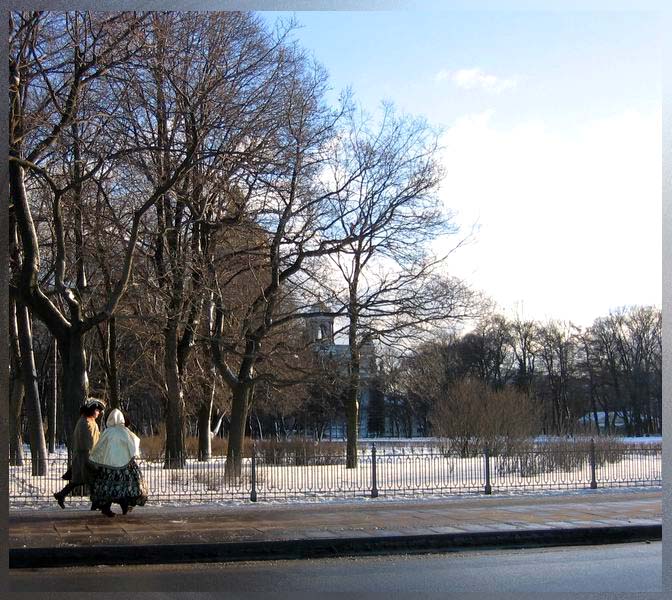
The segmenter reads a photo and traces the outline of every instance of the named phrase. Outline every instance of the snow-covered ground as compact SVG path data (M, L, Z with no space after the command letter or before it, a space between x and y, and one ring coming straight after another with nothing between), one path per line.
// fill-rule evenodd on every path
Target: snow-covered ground
M463 458L445 455L432 448L438 440L423 447L398 440L393 450L380 443L375 470L376 486L380 498L425 498L450 494L479 494L485 491L485 462L483 457ZM346 470L344 464L269 465L258 459L256 464L255 485L258 502L330 501L339 499L372 497L374 473L370 449L361 453L358 468ZM205 504L250 502L252 467L250 458L244 461L242 477L232 482L225 477L225 458L217 457L207 462L188 460L185 469L164 469L162 463L140 460L139 464L150 490L150 504ZM576 453L571 460L542 452L512 458L494 457L490 459L490 483L493 493L552 492L589 489L592 475L586 454ZM642 440L662 442L659 438L632 438L637 448L596 465L596 480L599 488L650 486L662 486L662 463L660 450L641 448ZM57 453L50 455L47 476L32 477L28 451L23 467L9 467L9 508L53 506L52 494L64 486L61 476L66 467L66 451L60 447ZM69 498L69 504L86 504L87 498Z

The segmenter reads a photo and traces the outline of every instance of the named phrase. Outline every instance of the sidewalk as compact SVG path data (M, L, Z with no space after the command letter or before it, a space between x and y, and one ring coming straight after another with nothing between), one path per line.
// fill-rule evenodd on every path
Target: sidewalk
M187 507L155 506L138 507L131 513L110 518L82 507L37 511L33 510L11 511L9 517L10 568L98 564L142 564L168 562L196 562L214 560L245 560L406 551L450 550L479 547L605 543L662 538L662 492L658 490L596 490L579 494L549 495L455 497L421 500L366 500L337 503L297 504L256 504Z

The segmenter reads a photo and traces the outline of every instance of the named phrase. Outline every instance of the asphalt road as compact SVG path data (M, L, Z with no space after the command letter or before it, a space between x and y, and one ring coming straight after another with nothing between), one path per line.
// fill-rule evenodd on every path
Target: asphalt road
M582 547L561 547L544 549L475 551L455 553L309 560L171 565L68 568L35 570L23 569L10 572L9 591L72 591L138 592L145 591L195 592L225 592L228 599L250 592L316 593L333 591L357 593L383 592L394 597L410 592L576 592L660 592L662 573L662 543L656 542Z

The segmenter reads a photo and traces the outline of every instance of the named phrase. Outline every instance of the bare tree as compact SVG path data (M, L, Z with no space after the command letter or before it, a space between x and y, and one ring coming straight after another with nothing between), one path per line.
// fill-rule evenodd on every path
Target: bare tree
M591 354L606 418L611 413L613 427L617 413L622 418L627 432L632 435L660 431L661 370L660 365L661 335L661 311L653 307L628 307L613 312L608 316L597 319L586 333L592 350Z
M230 474L239 474L246 420L255 386L268 375L257 375L257 365L267 354L266 342L273 331L306 318L308 302L285 301L311 294L312 271L317 260L344 247L356 234L334 231L339 215L340 194L356 175L352 170L345 174L343 180L331 181L324 176L326 167L333 158L333 146L343 112L329 109L323 102L326 75L320 67L311 63L296 49L286 49L284 69L275 93L284 102L274 142L258 165L254 180L240 183L244 196L255 210L253 240L244 250L234 249L219 255L230 263L236 257L243 263L225 278L219 276L215 286L215 326L211 345L213 360L233 395L227 464ZM226 303L225 287L241 276L254 277L258 290L242 303L238 312Z
M608 433L615 426L616 412L622 407L622 389L623 385L619 366L617 345L610 319L606 317L601 317L595 320L588 333L593 351L592 358L598 374L600 394L599 401L605 416L605 428ZM609 414L613 415L613 421L609 423Z
M47 447L43 427L38 381L33 349L33 342L31 318L28 306L19 300L16 303L15 314L11 317L16 319L20 352L20 361L28 418L31 453L32 475L46 475Z
M577 395L572 385L576 378L576 346L572 324L551 321L537 328L538 353L544 368L544 377L547 383L550 394L550 408L552 429L557 433L573 433L575 423L578 416L573 409L577 399Z
M10 161L9 165L10 197L20 236L21 265L14 289L57 339L63 370L62 380L66 437L73 427L79 406L88 394L87 363L84 342L87 333L113 315L125 290L131 269L138 232L143 216L161 195L174 184L184 164L177 168L172 176L160 182L138 203L125 207L131 214L116 217L125 245L122 267L111 292L95 310L88 313L84 298L87 286L84 251L86 237L82 217L87 185L97 176L100 186L104 172L121 165L129 149L120 146L124 140L111 141L106 135L118 105L113 101L105 109L96 103L125 77L124 63L137 57L143 43L142 28L144 17L133 13L95 15L88 13L12 13L10 20ZM50 265L41 264L41 231L36 225L34 215L43 199L47 212L40 215L53 236L53 249L47 255Z
M145 69L140 69L130 92L135 104L144 108L143 120L133 124L136 144L150 149L143 158L143 168L149 181L162 181L174 170L177 159L193 144L195 152L188 170L170 193L163 194L157 203L152 228L147 230L146 246L154 267L151 283L160 302L158 309L163 320L164 371L166 406L166 467L180 467L185 463L184 433L186 409L183 388L195 342L204 334L203 311L208 309L216 270L213 265L217 248L242 220L253 221L255 210L249 198L260 168L273 146L280 100L277 91L281 81L285 62L281 31L273 37L254 16L244 13L166 13L152 15L149 35L153 42L153 51ZM210 417L210 401L203 397L201 409L202 431Z
M536 363L536 352L537 348L536 341L538 324L533 321L523 319L518 315L510 324L512 347L515 358L517 370L514 379L516 385L521 391L531 394L533 387Z
M355 165L358 176L343 190L339 225L343 237L354 234L356 238L331 257L346 286L340 295L347 317L347 334L349 346L349 379L346 406L347 438L347 468L356 467L362 349L375 342L393 345L409 339L413 332L441 322L457 321L473 314L472 294L462 282L440 274L446 257L435 257L430 252L430 243L456 231L443 211L436 194L441 175L436 155L437 148L435 135L424 122L396 116L390 107L386 107L380 125L373 131L353 119L348 137L338 150L340 159L334 177Z
M323 439L326 429L338 419L343 417L344 393L347 380L347 373L341 361L330 353L330 341L325 340L325 345L315 344L310 352L306 352L303 364L307 369L304 400L295 412L299 420L310 425L318 441Z
M23 447L22 425L21 421L24 393L23 375L21 369L21 364L18 329L16 319L15 300L10 297L9 310L10 367L9 414L9 433L10 465L23 465L24 456Z
M497 389L501 389L512 380L514 373L514 359L512 349L512 337L508 320L500 314L487 314L479 320L473 330L462 336L455 344L455 351L457 355L458 367L458 375L473 377Z
M599 416L598 412L599 382L597 371L597 365L593 355L593 349L589 333L588 331L584 331L575 326L575 333L579 346L579 368L587 378L588 392L590 407L595 428L597 435L601 435Z

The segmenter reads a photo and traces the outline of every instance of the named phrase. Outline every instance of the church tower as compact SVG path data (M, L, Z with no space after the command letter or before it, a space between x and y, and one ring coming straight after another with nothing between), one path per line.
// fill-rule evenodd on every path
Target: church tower
M311 342L330 345L334 344L334 317L326 315L324 316L315 316L307 319L308 330ZM330 309L321 301L311 307L310 312L326 312Z

